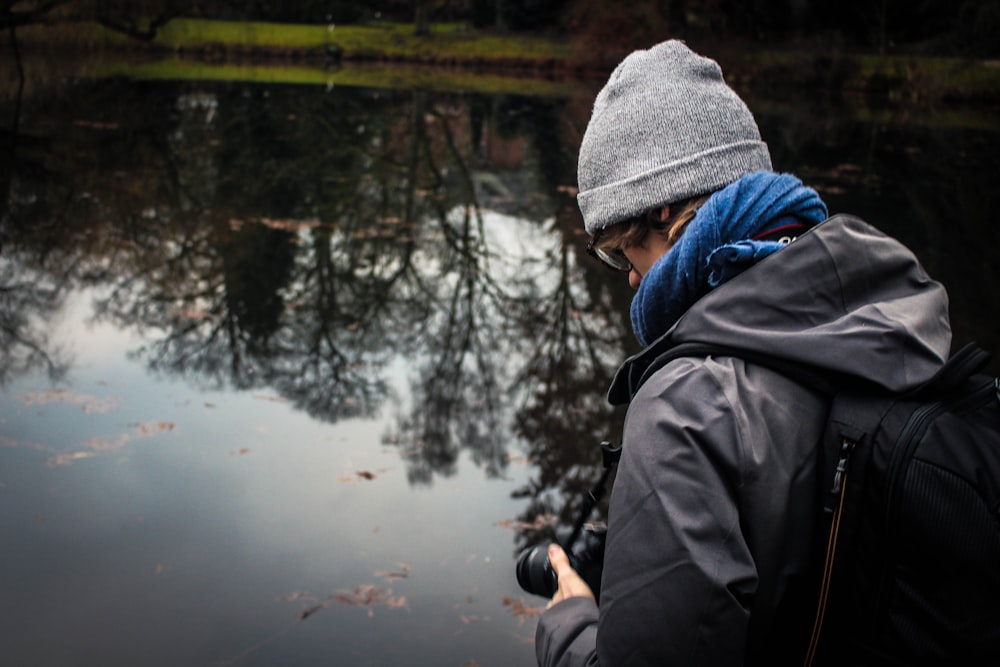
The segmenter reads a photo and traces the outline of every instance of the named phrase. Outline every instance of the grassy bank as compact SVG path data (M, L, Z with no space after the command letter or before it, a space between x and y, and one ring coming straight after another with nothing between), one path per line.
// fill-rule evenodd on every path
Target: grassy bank
M152 40L144 42L92 23L62 26L31 27L18 32L24 44L71 48L136 49L147 51L200 54L213 58L232 57L338 58L347 62L377 60L442 65L483 66L529 69L564 69L573 67L572 50L567 40L519 35L497 35L475 31L458 24L435 24L429 36L417 36L411 24L381 23L362 25L302 25L204 20L175 19L160 29Z
M271 84L363 87L399 90L432 90L442 92L468 92L497 95L502 94L542 97L566 97L577 91L577 85L573 80L518 76L495 72L470 72L460 68L435 68L415 66L404 63L359 63L352 66L329 69L293 64L280 65L256 63L205 63L172 57L144 63L121 60L103 61L94 68L93 75L101 78L118 76L139 80L197 81L242 81Z
M479 77L494 77L483 82L489 90L525 87L524 77L548 78L548 86L567 77L604 77L612 64L593 62L566 38L482 32L457 24L434 24L430 36L416 36L412 24L378 23L363 25L302 25L204 20L175 19L160 29L152 40L142 41L94 24L35 26L19 30L19 40L27 48L83 50L105 54L117 75L134 73L148 78L244 76L250 67L258 77L264 67L302 69L294 76L328 81L332 64L342 64L335 74L343 83L375 74L348 71L358 63L377 63L395 68L388 81L418 81L430 76L408 66L435 66L449 71L450 87L468 89ZM742 87L796 93L805 91L868 96L893 104L959 103L1000 104L1000 63L911 56L882 56L787 49L777 45L735 46L722 43L698 46L718 58L732 81ZM134 52L159 58L161 62L132 65Z

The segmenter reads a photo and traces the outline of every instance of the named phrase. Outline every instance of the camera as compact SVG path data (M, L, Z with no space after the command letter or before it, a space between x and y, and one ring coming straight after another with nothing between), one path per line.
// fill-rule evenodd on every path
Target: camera
M557 531L557 541L564 549L573 568L589 586L597 599L600 591L606 531L604 527L589 526L578 532L577 538L567 547ZM553 596L558 586L556 574L552 568L547 554L549 541L526 549L519 555L515 570L518 583L525 592L548 598ZM564 533L563 538L573 537Z
M603 471L599 480L587 495L581 512L574 526L567 532L563 529L556 531L556 541L564 550L572 567L589 586L595 597L599 599L603 566L606 535L606 527L587 523L587 519L606 491L606 484L613 467L621 456L621 446L615 447L605 440L600 446L602 455ZM517 582L524 591L550 599L558 588L557 576L550 563L547 552L550 542L526 548L519 556L515 568Z

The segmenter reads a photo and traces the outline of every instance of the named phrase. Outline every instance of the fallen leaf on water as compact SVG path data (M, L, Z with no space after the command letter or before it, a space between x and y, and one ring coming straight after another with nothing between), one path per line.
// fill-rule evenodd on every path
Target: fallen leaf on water
M408 565L401 563L399 563L400 570L396 571L384 570L375 571L374 576L391 581L408 578L410 569Z
M332 600L345 604L352 605L357 604L356 600L351 596L344 594L335 594L331 596Z
M21 395L14 398L27 405L36 405L63 402L80 406L83 412L103 414L109 412L117 407L121 400L119 397L99 397L92 395L73 392L66 390L51 390L42 392L35 392Z
M42 445L29 442L15 440L2 435L0 435L0 446L11 448L19 447L31 449L43 452L51 452L52 448Z
M57 467L68 466L74 461L86 458L97 456L96 452L79 451L77 452L71 452L55 455L46 460L46 464L53 467Z
M68 452L56 454L47 459L46 464L50 466L66 466L77 460L113 453L122 449L133 440L152 436L172 430L177 426L172 422L160 421L141 423L133 425L134 429L131 433L125 433L112 441L102 437L91 438L84 443L86 449L81 451Z
M160 422L150 422L142 423L137 426L137 431L139 435L143 437L153 435L167 431L171 431L175 428L176 424L172 422L158 421Z
M362 470L338 477L337 481L344 483L349 483L361 480L370 481L377 479L379 475L374 472ZM382 468L377 470L377 473L381 474L389 470L389 468Z
M555 524L556 517L551 514L543 514L535 517L532 522L526 522L522 520L514 519L505 519L497 522L495 525L520 532L531 530L542 530Z
M300 612L298 616L299 620L304 620L310 616L324 607L324 605L320 604L305 609Z
M123 435L114 443L110 442L102 437L92 438L86 441L85 445L89 451L95 454L107 453L115 450L123 446L131 439L127 435Z
M408 601L405 596L393 595L392 590L387 588L383 589L377 588L371 584L364 584L356 587L353 591L341 590L329 596L330 599L343 604L366 607L368 617L373 616L372 606L383 604L390 609L408 609Z
M294 591L294 592L279 597L278 600L287 602L290 601L295 601L309 597L308 593L301 591Z
M508 597L504 597L502 601L504 606L510 607L513 615L517 617L521 625L526 618L538 616L544 611L544 607L530 607L526 605L522 599L518 600Z
M279 403L286 403L287 401L286 399L279 397L263 395L254 395L253 398L257 400L267 401Z

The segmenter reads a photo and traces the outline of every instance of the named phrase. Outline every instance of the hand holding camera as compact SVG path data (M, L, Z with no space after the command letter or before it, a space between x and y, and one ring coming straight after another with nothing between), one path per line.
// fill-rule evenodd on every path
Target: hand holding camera
M606 533L606 529L585 525L588 516L605 492L605 484L613 465L620 456L620 448L614 448L605 441L601 444L604 466L604 471L599 481L589 494L587 502L576 524L569 533L557 531L557 542L546 543L527 548L519 556L515 570L518 583L525 592L552 598L549 606L569 597L586 596L598 600L600 589Z
M558 544L551 544L548 549L549 562L556 575L558 587L547 606L547 608L572 597L587 597L596 601L597 599L593 588L577 572L570 563L568 555ZM599 592L599 580L597 589Z
M580 595L579 589L584 589L596 600L599 594L603 563L605 532L603 528L588 527L578 533L575 539L564 534L556 542L540 544L522 551L516 566L516 577L521 588L527 592L544 597L554 598L558 591L561 595L560 599ZM565 550L561 544L568 544ZM577 581L569 583L574 577Z

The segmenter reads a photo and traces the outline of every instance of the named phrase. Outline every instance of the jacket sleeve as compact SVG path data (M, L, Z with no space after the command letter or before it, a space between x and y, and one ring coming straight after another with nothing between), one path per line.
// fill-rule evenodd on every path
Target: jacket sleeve
M593 602L571 599L552 607L541 616L536 639L536 653L542 666L710 665L714 667L743 664L749 618L748 609L757 585L757 574L740 525L736 499L744 472L739 416L719 375L700 361L679 360L651 377L632 401L626 420L622 457L612 493L599 615Z

